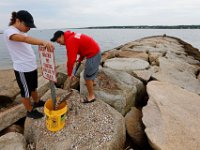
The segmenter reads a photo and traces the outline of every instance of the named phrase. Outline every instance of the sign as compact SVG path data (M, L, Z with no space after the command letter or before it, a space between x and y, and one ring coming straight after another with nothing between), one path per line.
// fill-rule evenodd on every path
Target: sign
M42 46L39 46L39 53L40 61L42 69L42 73L43 77L51 81L56 82L57 82L56 74L56 70L55 59L54 51L49 50L46 48Z

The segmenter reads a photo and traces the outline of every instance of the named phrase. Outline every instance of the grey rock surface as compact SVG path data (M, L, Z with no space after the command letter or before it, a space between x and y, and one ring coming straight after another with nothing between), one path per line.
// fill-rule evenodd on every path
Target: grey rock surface
M160 81L168 82L173 84L178 85L183 88L200 95L200 80L196 78L196 74L198 71L198 70L200 67L197 67L188 63L176 60L171 60L164 58L159 58L159 66L160 70L156 73L152 75L154 78Z
M144 93L144 86L142 82L129 74L125 72L113 70L108 68L101 68L99 72L96 81L95 79L95 84L94 91L97 98L102 100L117 110L123 115L124 115L129 111L131 107L135 106L136 101L139 101L142 96ZM87 96L87 91L83 77L84 76L81 76L80 87L80 93L83 95Z
M128 71L141 70L149 68L149 63L146 61L136 58L111 58L113 59L109 59L105 62L104 67L110 68L112 69L124 71Z
M0 99L2 95L3 96L10 98L12 100L14 100L17 95L18 95L20 91L18 87L17 82L15 78L14 71L11 69L7 70L1 70L0 77Z
M16 105L12 107L1 112L0 113L0 131L11 125L20 119L24 117L25 117L26 114L26 110L23 104L19 104L17 105Z
M92 103L84 104L80 102L80 95L74 90L73 93L67 101L68 109L65 127L62 130L55 132L48 131L45 125L45 118L35 120L27 118L25 124L25 136L27 140L31 143L35 143L36 149L39 150L47 149L50 150L60 149L64 150L73 149L89 149L93 150L112 149L122 149L124 146L126 137L125 136L125 123L124 119L121 114L108 105L102 101L98 100ZM50 92L48 91L43 97L43 99L50 99ZM60 96L68 91L62 90L58 90L57 93ZM42 111L42 109L39 110Z
M134 143L135 144L139 146L140 147L144 148L147 142L147 140L146 136L144 132L144 128L145 128L142 122L142 111L136 108L137 107L132 107L130 111L126 114L125 119L126 128L129 135Z
M8 133L0 137L0 149L3 150L26 150L26 141L23 135L19 133L15 132L12 132Z
M147 87L147 91L149 96L149 100L147 106L144 107L142 111L143 113L143 117L142 119L145 126L145 131L148 137L150 143L154 150L158 150L162 149L163 150L170 150L174 149L179 150L196 150L200 149L200 132L199 127L200 117L200 97L198 95L183 89L178 86L163 82L153 81L148 83Z

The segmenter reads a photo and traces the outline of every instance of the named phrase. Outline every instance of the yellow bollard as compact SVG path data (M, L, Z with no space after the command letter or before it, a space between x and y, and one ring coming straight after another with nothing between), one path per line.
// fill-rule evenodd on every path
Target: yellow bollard
M48 100L47 100L44 106L44 112L46 116L46 126L48 130L53 131L58 131L62 129L65 125L66 114L67 110L67 106L66 101L64 101L59 105L57 110L53 110L53 104L51 99L50 99Z

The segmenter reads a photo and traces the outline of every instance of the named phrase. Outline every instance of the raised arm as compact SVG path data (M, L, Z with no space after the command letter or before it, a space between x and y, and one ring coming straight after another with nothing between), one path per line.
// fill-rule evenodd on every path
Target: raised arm
M54 50L54 46L51 42L35 38L32 37L19 34L14 34L10 36L10 40L21 42L23 42L34 45L40 45L45 47L50 50Z

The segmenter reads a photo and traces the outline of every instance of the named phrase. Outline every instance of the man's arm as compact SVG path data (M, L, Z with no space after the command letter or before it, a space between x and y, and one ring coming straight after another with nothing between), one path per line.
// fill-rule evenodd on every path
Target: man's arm
M78 51L78 47L76 43L73 41L69 41L67 47L67 58L68 56L67 66L68 76L71 76L72 74L73 68L76 61Z
M83 62L84 57L82 56L80 56L78 60L78 61L80 64L82 60Z

